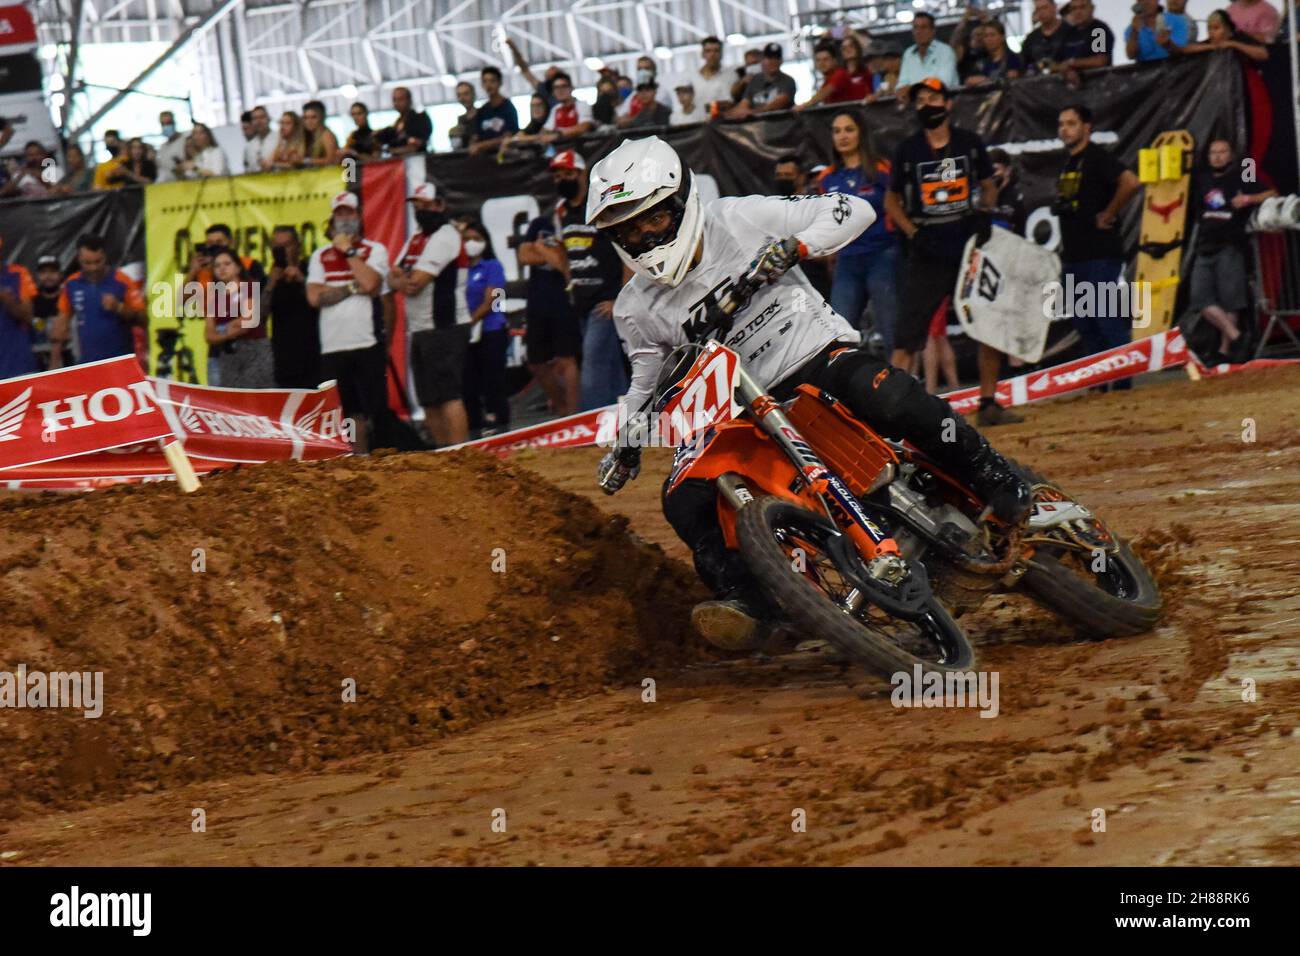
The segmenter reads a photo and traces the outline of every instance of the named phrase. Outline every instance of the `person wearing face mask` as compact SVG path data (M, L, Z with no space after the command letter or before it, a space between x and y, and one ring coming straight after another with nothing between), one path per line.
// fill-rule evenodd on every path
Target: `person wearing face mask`
M791 154L779 158L774 165L774 194L780 196L818 195L809 186L809 175L796 155ZM802 259L800 266L809 282L820 296L828 300L831 296L832 280L829 257ZM812 169L812 175L817 176L824 172L826 167Z
M1241 164L1236 161L1232 144L1227 139L1214 139L1208 146L1205 165L1195 173L1191 212L1197 221L1196 240L1190 278L1189 311L1204 318L1220 332L1219 354L1208 356L1213 364L1222 361L1243 362L1249 358L1250 338L1240 320L1248 305L1247 275L1248 247L1245 225L1253 208L1278 193L1253 180L1247 181Z
M659 81L658 66L654 58L649 56L640 56L636 62L633 94L625 99L619 109L619 126L627 126L626 119L638 116L642 109L652 102L658 102L671 111L673 103L670 90L661 88ZM646 92L652 85L654 90L647 97Z
M950 125L951 96L946 85L936 77L928 77L910 86L910 100L922 128L899 144L892 162L890 187L885 199L886 212L907 240L899 315L895 334L892 364L899 369L910 370L914 355L924 348L932 321L940 310L947 310L968 238L980 228L997 195L991 162L978 134ZM978 424L988 426L1021 421L1021 417L1002 408L994 399L1003 353L981 343L979 347L980 404Z
M344 415L356 422L356 446L361 449L369 449L370 429L388 414L386 382L387 363L383 337L382 296L389 255L382 244L361 237L360 203L356 195L346 191L333 197L328 230L329 244L316 250L310 259L307 274L307 303L320 310L321 376L337 381Z
M159 114L160 128L166 142L158 148L155 160L158 171L157 182L168 182L177 180L177 165L185 160L185 151L186 135L178 130L174 115L171 111L165 111Z
M994 224L1023 236L1027 220L1027 208L1015 163L1005 149L997 148L989 150L989 157L992 164L994 184L997 194L991 205Z
M474 331L470 346L465 377L465 399L471 429L483 429L485 434L494 434L508 427L510 417L509 392L506 376L508 347L510 335L504 309L506 279L502 263L496 258L483 223L472 218L461 231L467 260L465 295Z
M431 181L416 185L408 201L412 204L418 230L407 241L389 273L389 285L406 300L406 314L412 370L417 398L424 410L429 430L438 446L457 444L468 438L468 419L463 397L464 370L471 333L471 319L465 294L466 275L461 233L449 219L444 202Z
M95 190L105 190L121 188L126 184L115 177L117 170L127 162L126 144L121 140L117 130L107 130L104 135L104 146L111 158L96 165L93 182Z
M759 49L752 49L744 52L742 65L735 69L735 77L730 90L730 100L732 104L739 102L751 80L761 73L763 51Z
M623 350L613 322L613 305L623 283L623 270L618 256L608 238L587 222L585 213L588 185L586 162L575 150L567 150L555 156L550 165L552 176L561 199L554 213L558 232L567 254L569 274L568 288L573 307L582 327L582 359L579 382L579 410L589 410L613 403L627 389L628 379Z

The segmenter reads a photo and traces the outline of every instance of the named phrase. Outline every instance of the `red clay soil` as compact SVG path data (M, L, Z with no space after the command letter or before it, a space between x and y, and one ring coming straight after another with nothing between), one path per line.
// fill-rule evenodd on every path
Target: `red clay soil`
M0 710L10 747L0 748L0 816L65 807L232 774L312 770L335 758L406 748L547 702L595 691L637 675L646 660L680 666L707 653L688 632L687 603L656 601L659 594L691 595L694 575L656 548L631 540L620 519L490 456L467 452L450 455L390 456L313 465L269 465L214 477L190 497L170 487L122 488L80 497L7 498L0 505L0 670L104 671L105 712L98 720L67 710ZM355 680L355 703L343 703L345 679Z
M1174 375L1129 394L1091 395L1030 408L1026 424L992 430L992 441L1076 494L1131 540L1158 576L1169 608L1162 625L1140 637L1093 642L1017 595L961 619L976 641L983 668L1000 674L1000 715L982 720L974 710L893 708L888 685L816 646L776 658L714 656L686 631L685 613L700 593L657 503L666 456L649 456L641 479L610 500L591 489L596 449L524 454L501 466L470 455L411 455L311 466L271 466L211 480L191 499L157 486L72 499L18 499L0 507L0 668L105 669L107 712L98 722L49 711L0 711L22 739L0 753L5 821L0 821L0 864L746 864L1300 864L1300 629L1300 401L1300 370L1283 369L1195 383ZM358 703L341 703L341 681L357 678ZM207 548L208 571L190 571L195 547ZM495 547L507 549L507 573L490 570ZM207 832L190 829L195 807L207 811Z

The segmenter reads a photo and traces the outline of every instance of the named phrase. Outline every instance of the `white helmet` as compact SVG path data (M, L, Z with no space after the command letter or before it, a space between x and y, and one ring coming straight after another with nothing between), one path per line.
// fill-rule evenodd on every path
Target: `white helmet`
M635 272L655 281L674 287L680 284L691 266L703 229L701 202L690 168L684 166L675 150L659 138L651 137L625 141L595 165L590 174L586 219L610 238L621 259ZM612 228L656 207L670 214L670 224L657 232L629 242Z

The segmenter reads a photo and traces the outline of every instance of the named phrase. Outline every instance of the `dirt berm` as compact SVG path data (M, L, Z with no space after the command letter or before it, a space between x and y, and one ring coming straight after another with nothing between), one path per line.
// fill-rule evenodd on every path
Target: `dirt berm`
M331 759L413 746L483 721L637 680L648 660L659 668L686 663L709 653L690 633L686 614L698 586L690 569L628 533L624 517L610 515L526 471L473 451L442 455L392 455L319 464L275 464L211 477L193 496L158 487L120 488L81 497L18 497L0 501L0 671L103 671L103 714L95 720L69 709L17 709L0 712L7 745L0 749L0 818L236 774L312 769ZM355 681L355 703L344 700Z

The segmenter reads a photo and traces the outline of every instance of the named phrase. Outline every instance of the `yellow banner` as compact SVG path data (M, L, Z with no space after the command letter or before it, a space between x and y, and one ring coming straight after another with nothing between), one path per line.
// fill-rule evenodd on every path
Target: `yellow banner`
M147 274L145 289L149 307L150 365L151 374L206 385L208 352L202 315L185 315L183 290L194 245L202 243L207 229L215 224L225 224L232 230L237 253L258 262L269 272L272 265L271 234L276 227L290 225L299 230L304 258L324 243L331 197L347 188L342 167L325 167L321 169L164 183L145 187L146 260Z

